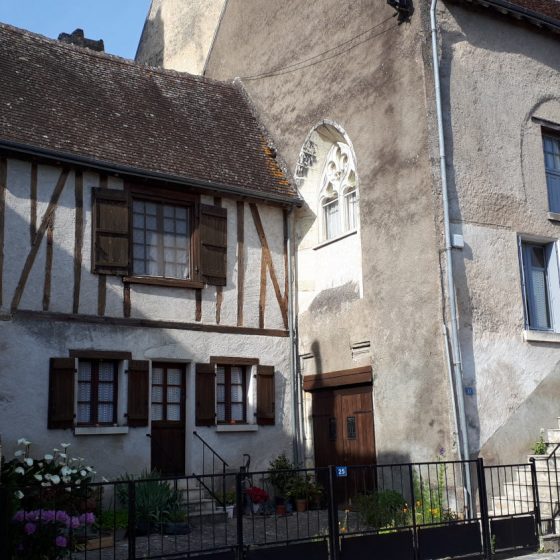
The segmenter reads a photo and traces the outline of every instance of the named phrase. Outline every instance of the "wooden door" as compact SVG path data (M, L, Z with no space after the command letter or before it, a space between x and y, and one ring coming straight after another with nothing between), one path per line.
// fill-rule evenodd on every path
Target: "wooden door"
M152 363L151 411L151 463L152 469L157 469L162 475L185 475L185 405L186 401L185 388L185 365L170 363Z
M376 463L375 452L374 427L371 385L358 386L320 390L313 393L312 408L314 439L315 463L317 467L326 467L330 465L341 466L371 465ZM335 489L337 503L349 503L353 496L374 488L375 480L374 472L369 469L355 469L349 468L347 477L335 479ZM320 482L325 485L329 480L323 475Z
M366 385L346 388L341 388L317 391L313 393L312 410L314 437L315 462L318 467L332 465L366 465L375 463L374 425L371 386Z

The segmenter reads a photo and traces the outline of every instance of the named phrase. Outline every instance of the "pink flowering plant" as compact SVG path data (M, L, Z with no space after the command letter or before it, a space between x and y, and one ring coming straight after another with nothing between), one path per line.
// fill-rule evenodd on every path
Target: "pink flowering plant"
M79 529L93 525L95 521L95 515L90 512L79 515L69 515L66 511L39 509L30 511L18 510L12 518L13 531L12 538L12 547L18 557L34 560L53 559L60 559L68 556L75 546L74 532Z
M95 516L92 511L100 501L99 496L88 484L96 473L91 466L85 464L83 458L69 456L68 451L70 444L61 443L61 448L37 458L31 455L31 442L23 438L19 442L13 458L6 462L3 458L0 484L9 491L12 523L10 539L14 556L36 560L64 558L74 547L76 530L86 528L95 522Z

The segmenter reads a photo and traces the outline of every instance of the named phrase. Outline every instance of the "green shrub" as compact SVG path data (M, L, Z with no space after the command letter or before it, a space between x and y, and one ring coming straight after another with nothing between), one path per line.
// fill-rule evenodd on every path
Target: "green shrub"
M135 488L135 501L137 518L144 521L161 522L167 520L172 512L177 510L180 506L181 500L181 496L180 492L173 488L169 482L162 480L158 480L161 476L160 472L154 471L149 472L145 470L137 477L127 473L116 480L124 484L117 484L117 496L119 501L123 507L128 507L128 481L136 481Z
M378 491L359 495L355 499L355 506L361 522L370 527L377 528L397 527L409 524L409 517L408 508L405 500L402 495L395 491L391 490Z

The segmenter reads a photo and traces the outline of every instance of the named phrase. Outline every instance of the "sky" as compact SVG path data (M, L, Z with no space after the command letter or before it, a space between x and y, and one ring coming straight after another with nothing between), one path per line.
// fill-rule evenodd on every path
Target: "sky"
M77 28L83 28L86 37L94 40L103 39L106 52L127 58L134 58L144 22L148 12L150 0L0 0L0 21L18 27L56 39L61 32L71 33Z

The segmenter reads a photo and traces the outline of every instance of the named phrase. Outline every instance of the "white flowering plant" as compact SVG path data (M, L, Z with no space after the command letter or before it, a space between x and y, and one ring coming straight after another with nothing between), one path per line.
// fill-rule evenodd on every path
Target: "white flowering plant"
M48 453L40 458L31 456L31 442L22 437L18 443L13 459L8 461L3 460L1 472L1 483L13 490L14 497L18 500L24 499L26 491L33 489L33 494L37 495L37 488L44 489L41 494L46 495L53 494L52 490L60 488L70 492L86 485L93 480L95 472L91 466L87 465L82 457L70 457L68 450L71 444L61 443L61 449L55 448L52 453Z

